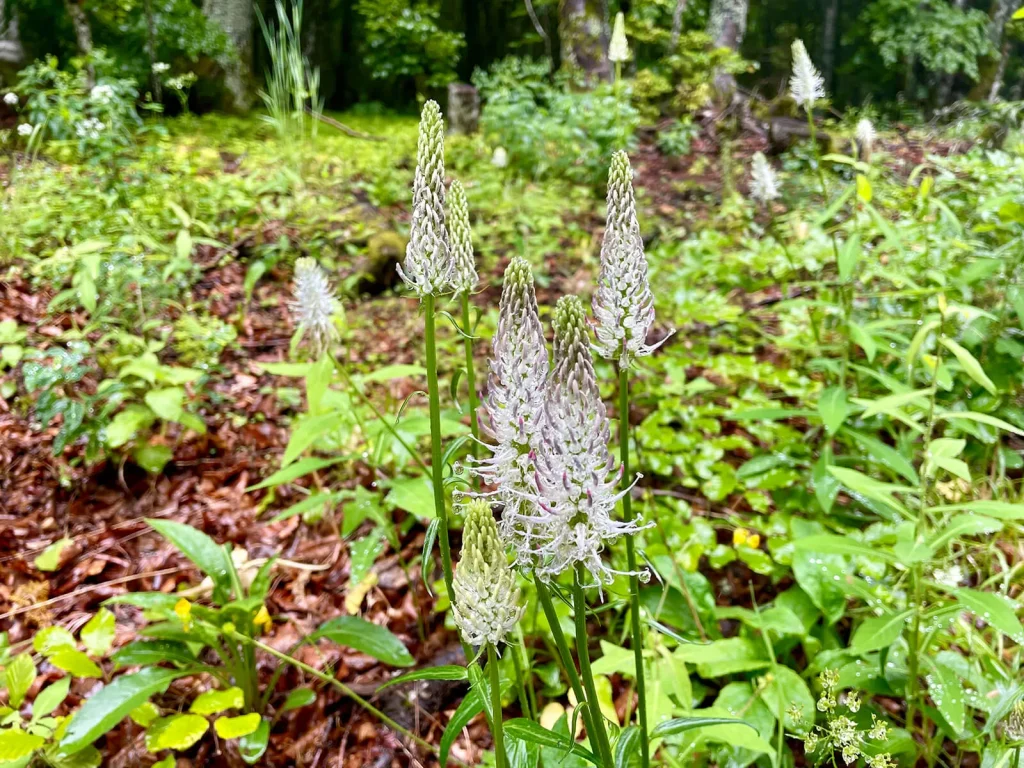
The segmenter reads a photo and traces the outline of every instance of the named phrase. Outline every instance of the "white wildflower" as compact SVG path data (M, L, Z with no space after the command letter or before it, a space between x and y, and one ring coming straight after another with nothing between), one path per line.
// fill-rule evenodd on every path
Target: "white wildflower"
M19 102L19 97L15 92L11 91L4 94L4 103L10 106L16 106Z
M491 159L491 163L494 167L501 168L507 168L509 161L508 154L504 147L499 146L494 151Z
M961 567L956 564L945 569L937 569L932 573L933 577L936 582L945 586L953 588L962 584L965 580L965 576Z
M454 619L466 643L475 647L487 643L497 646L516 625L523 615L519 589L515 586L515 573L508 561L489 504L478 498L467 503L461 558L454 571L452 608Z
M452 278L452 287L456 294L471 293L476 287L478 282L473 249L468 207L465 191L461 183L457 179L452 183L447 200L446 225L450 237L451 255L454 266Z
M873 152L875 142L877 138L877 134L873 125L869 119L865 118L858 121L855 131L855 135L861 159L865 160L869 160Z
M296 260L294 278L294 299L289 305L303 337L307 338L313 356L319 358L330 349L330 345L339 337L332 318L339 310L339 304L333 293L326 274L313 258L303 257Z
M514 256L505 271L496 332L493 337L487 391L484 403L486 415L484 426L496 443L490 447L492 455L477 462L472 470L486 483L495 486L505 508L502 518L502 537L517 551L517 561L527 565L532 562L531 545L518 520L529 513L523 509L535 503L529 499L536 496L534 450L540 439L540 424L543 417L549 368L549 359L538 311L532 274L528 261Z
M18 126L17 131L18 135L25 137L31 135L34 129L32 125L28 123L23 123Z
M409 240L404 263L398 267L398 273L409 289L420 297L440 294L449 288L453 269L447 230L445 224L445 210L444 123L437 102L430 100L423 107L419 128L418 151L413 191L413 206Z
M1015 742L1024 742L1024 700L1017 700L1005 721L1004 728L1004 732L1007 738Z
M99 138L106 126L103 122L95 118L87 118L76 124L76 133L79 138L95 140Z
M609 46L608 59L612 62L624 62L628 60L630 56L626 35L624 15L621 11L616 14L611 40Z
M555 341L555 369L549 385L545 416L541 424L541 441L536 451L536 504L529 508L531 515L520 520L533 557L533 568L540 578L549 579L580 564L594 579L590 586L611 583L616 572L600 558L606 544L624 535L640 531L639 518L622 522L614 519L616 505L625 491L618 490L621 473L609 450L609 424L595 377L585 310L577 296L567 296L559 300L554 317Z
M152 72L155 74L161 74L170 70L170 64L166 62L154 62L152 65Z
M114 97L114 89L109 85L101 84L93 87L90 92L90 99L101 104L108 104Z
M607 198L607 222L601 249L601 261L598 284L593 297L593 310L598 323L596 331L598 351L605 359L618 360L620 366L627 367L635 357L649 355L669 338L650 346L645 342L656 316L649 282L647 261L637 219L632 181L632 171L627 154L620 151L613 155L609 175Z
M810 59L803 41L798 39L792 43L792 75L790 81L790 88L791 94L795 101L806 109L811 110L817 101L825 97L824 80Z
M763 153L757 151L752 158L752 164L750 188L750 194L753 199L764 204L779 198L781 194L777 175Z

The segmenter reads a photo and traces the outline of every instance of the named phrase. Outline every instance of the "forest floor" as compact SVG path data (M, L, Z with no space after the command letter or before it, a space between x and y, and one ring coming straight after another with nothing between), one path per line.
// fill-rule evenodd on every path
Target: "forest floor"
M106 460L84 467L74 446L55 459L51 448L59 423L41 430L28 409L0 398L0 626L16 644L50 623L78 629L106 598L128 591L171 591L199 582L195 569L144 523L144 518L164 518L194 525L219 540L244 549L252 560L277 554L292 564L278 567L268 607L275 623L264 642L284 652L327 619L355 612L387 627L403 640L421 666L461 661L457 636L446 625L417 569L425 528L416 523L402 536L400 553L387 549L372 568L377 582L368 588L350 583L350 550L337 528L343 507L311 524L296 516L271 524L266 520L301 497L282 489L268 507L266 494L246 490L276 470L288 440L295 405L280 394L294 383L266 372L261 364L287 361L294 325L288 313L290 269L276 267L258 283L249 311L239 320L245 296L245 243L269 243L285 236L296 251L303 251L302 234L283 221L264 220L257 231L220 232L222 241L244 244L230 252L199 244L193 256L203 270L184 306L204 305L211 315L239 328L237 343L228 347L207 385L202 415L208 433L181 442L168 435L175 456L162 473L152 477L129 461ZM282 715L273 729L266 764L316 767L430 765L433 759L329 688L309 707ZM400 723L435 744L465 689L461 684L436 683L397 687L375 697L376 688L391 672L368 656L323 643L300 648L298 659L334 673ZM721 185L711 140L701 137L687 158L665 158L647 143L633 156L645 211L677 227L707 219ZM416 301L387 290L379 296L347 297L344 302L350 325L344 355L359 368L420 361L421 330ZM0 281L0 319L13 318L28 331L28 344L43 348L87 320L74 312L52 314L46 309L56 290L34 286L23 271ZM540 300L579 290L590 282L595 262L550 253ZM150 764L141 728L127 720L105 738L105 765L117 768ZM888 148L894 173L907 175L928 151L948 152L956 148L895 139ZM479 717L453 747L453 757L472 765L491 741L485 725ZM188 758L194 766L243 765L240 756L213 739L204 739ZM753 574L740 562L716 572L714 583L734 582L720 591L723 601L745 592ZM185 705L205 683L189 678L174 683L162 702L166 708ZM121 605L117 610L117 646L134 639L142 613ZM598 242L603 223L595 207L574 217L585 241ZM372 487L378 478L369 464L349 464L342 484ZM62 537L70 540L54 570L42 572L34 558ZM417 380L399 379L387 384L387 404L399 403L423 386ZM373 215L399 229L407 223L407 207L374 207ZM738 142L736 160L741 166L764 142L754 136ZM457 363L456 338L450 333L442 359L445 380ZM480 307L496 307L499 288L489 284L475 300ZM282 691L298 686L301 675L289 669L277 684ZM497 274L509 254L497 247L489 253ZM696 511L709 506L698 490L686 490ZM617 680L613 698L624 711L627 688ZM71 694L85 697L94 682L78 681ZM752 298L732 294L728 301L746 306ZM485 363L486 344L479 344L479 371ZM86 377L79 385L88 392L98 383ZM410 513L396 510L397 523ZM272 672L265 659L264 681Z

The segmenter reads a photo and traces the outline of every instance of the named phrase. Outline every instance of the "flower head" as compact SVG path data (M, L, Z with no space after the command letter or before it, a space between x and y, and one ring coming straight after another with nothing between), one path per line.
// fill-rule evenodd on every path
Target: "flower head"
M1024 700L1018 700L1014 705L1010 713L1006 719L1004 728L1006 737L1011 740L1017 742L1024 741Z
M855 136L861 158L865 160L869 160L872 154L877 136L875 129L872 123L869 119L865 118L858 121L855 131Z
M814 106L816 101L825 98L824 80L814 65L809 56L802 40L796 39L792 45L792 75L790 81L790 88L791 94L795 101L806 109L811 110Z
M4 103L10 106L14 106L18 104L19 100L18 96L15 92L11 91L4 94Z
M518 523L535 492L534 450L539 441L549 369L549 359L536 301L532 271L525 259L514 257L505 271L497 328L492 341L493 348L484 407L486 411L485 427L494 439L491 456L476 462L473 471L488 484L495 486L505 508L502 518L502 535L506 542L515 548L520 562L531 562L530 545Z
M457 294L471 292L477 287L478 277L476 272L467 200L463 185L456 179L452 183L447 201L446 224L451 243L451 254L454 267L452 278L452 286Z
M601 554L606 544L622 535L635 533L640 530L639 519L618 521L613 518L617 502L626 491L617 491L621 473L609 450L609 424L595 377L585 310L577 296L567 296L558 301L554 318L555 342L555 368L549 384L544 419L541 424L541 441L536 451L536 504L529 508L532 515L521 520L537 576L551 578L579 564L589 572L595 584L610 583L617 572L602 561Z
M609 175L607 198L607 222L601 249L601 263L598 284L593 297L593 309L597 322L597 349L603 358L618 360L620 366L627 367L635 357L649 355L663 343L648 345L646 340L655 317L655 313L648 275L647 261L637 219L632 181L632 171L627 154L620 151L613 154Z
M628 60L630 55L626 36L624 15L621 11L616 14L611 40L609 46L608 59L612 62L624 62Z
M111 101L114 96L114 90L110 85L102 84L93 87L90 92L90 99L99 103L105 104Z
M750 194L753 199L766 205L771 201L779 198L781 194L777 175L763 153L758 152L753 155L751 173Z
M90 139L94 140L98 139L102 132L105 128L105 124L96 118L85 118L76 125L76 133L79 138L84 139Z
M156 74L161 74L170 70L170 64L166 62L154 62L152 65L152 72Z
M34 129L32 125L28 123L23 123L18 126L17 131L18 135L23 137L31 135Z
M454 574L452 607L455 621L466 643L477 646L487 643L497 646L515 626L523 614L523 608L520 604L520 592L515 585L515 573L508 561L489 504L481 499L473 499L467 503L461 557Z
M439 106L432 99L423 106L419 128L418 151L413 191L413 206L409 240L404 263L398 267L399 275L409 288L420 297L441 293L450 287L453 266L445 220L445 206L444 125Z
M509 162L507 150L503 147L499 146L494 151L492 155L491 163L494 167L501 168L507 167Z
M313 258L303 257L296 261L294 279L294 298L290 306L303 337L308 338L311 353L317 358L326 353L338 336L332 317L339 311L338 302L334 295L326 274Z

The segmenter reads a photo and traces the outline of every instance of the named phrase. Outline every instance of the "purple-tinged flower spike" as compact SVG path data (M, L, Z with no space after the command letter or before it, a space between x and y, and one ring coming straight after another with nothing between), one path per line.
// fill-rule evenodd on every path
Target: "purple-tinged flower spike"
M755 200L766 205L772 201L778 199L781 195L778 178L774 170L762 152L758 152L753 155L750 188L750 196Z
M790 91L794 100L808 111L812 110L816 102L825 98L824 79L814 65L802 40L796 39L792 45L792 74L790 80Z
M473 646L480 646L488 643L497 647L514 628L522 616L523 610L514 570L509 563L489 503L474 498L465 505L465 520L461 558L455 570L453 582L454 598L452 602L454 619L466 643Z
M633 534L641 530L638 519L620 522L613 517L616 505L624 492L618 490L621 473L609 450L609 424L594 372L589 333L584 306L576 296L559 299L554 316L556 351L555 369L550 381L545 416L541 426L542 439L536 451L536 503L520 521L536 574L546 580L580 564L591 573L594 587L612 581L617 572L602 561L601 554L606 544L623 535Z
M338 334L332 318L339 312L340 306L335 297L326 274L314 259L309 257L303 257L296 260L294 275L294 297L289 307L302 334L308 341L310 350L315 358L319 358L329 350L331 344L337 340Z
M521 552L523 542L515 522L523 513L521 508L531 503L526 498L535 494L533 451L539 440L549 369L549 360L536 299L532 271L528 262L518 256L511 260L505 271L497 328L493 338L487 394L484 400L486 415L484 426L493 438L492 455L473 464L473 472L487 484L495 486L505 508L502 518L502 535L506 542Z
M437 295L450 289L453 267L445 218L444 122L438 104L431 100L424 105L419 126L417 165L414 178L412 219L405 261L398 268L399 275L410 290L420 297L430 294Z
M468 205L464 188L459 180L454 180L449 191L447 202L446 222L450 240L453 265L452 286L456 294L469 294L477 288L478 277L476 272Z
M597 349L603 358L618 361L620 366L628 367L635 357L648 355L664 343L668 336L657 344L649 345L645 342L656 317L649 280L647 261L637 219L632 181L633 174L627 153L620 151L613 155L609 174L607 198L607 223L601 250L601 262L597 288L593 297L593 309L597 322Z

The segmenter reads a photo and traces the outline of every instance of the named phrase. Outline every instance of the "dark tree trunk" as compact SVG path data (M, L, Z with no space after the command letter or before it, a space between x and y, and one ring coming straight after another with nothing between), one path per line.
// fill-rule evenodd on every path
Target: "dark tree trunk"
M992 0L992 5L990 10L989 37L998 54L985 60L979 67L980 77L968 96L973 100L993 99L993 93L998 96L998 90L1001 85L1001 69L1005 72L1004 51L1003 43L1006 25L1017 5L1016 0Z
M9 21L6 15L4 0L0 0L0 83L4 83L9 79L13 79L14 74L24 61L25 54L20 39L16 10L11 9Z
M92 54L93 46L91 29L81 0L65 0L66 9L73 26L76 38L76 43L79 53L86 58ZM87 82L91 88L95 83L95 71L90 61L86 66Z
M236 55L222 57L218 62L224 71L225 86L231 98L231 107L240 111L247 111L252 105L251 77L253 53L253 0L203 0L203 11L207 18L219 24L234 46Z
M738 51L745 35L749 5L749 0L712 0L707 31L714 46ZM717 72L714 79L715 89L723 103L730 103L735 93L736 87L735 76L725 72Z
M162 103L162 83L160 74L154 71L154 66L157 62L156 53L156 44L155 21L152 6L152 0L145 0L144 9L147 30L146 51L149 62L151 85L154 100L158 103Z
M835 55L837 24L839 12L839 0L825 0L825 9L822 32L822 73L826 86L826 90L831 90L835 68Z
M669 52L675 54L681 34L682 28L683 16L687 7L688 0L676 0L673 15Z
M611 70L607 55L608 43L607 20L602 17L603 0L560 0L559 13L559 32L563 66L581 70L588 81L610 79Z

